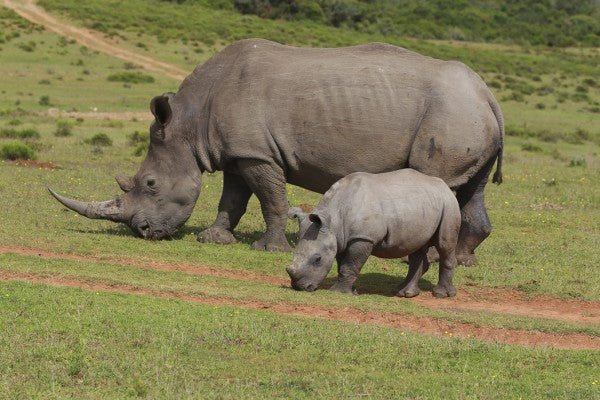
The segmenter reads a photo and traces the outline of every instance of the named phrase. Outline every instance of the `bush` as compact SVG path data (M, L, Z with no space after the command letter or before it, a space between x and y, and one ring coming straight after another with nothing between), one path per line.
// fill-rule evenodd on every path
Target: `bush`
M0 129L0 138L9 138L32 139L38 139L40 136L39 132L33 128L28 128L20 130L9 128Z
M122 72L109 75L107 79L112 82L139 83L153 83L155 79L151 76L135 71L128 71L126 72Z
M22 159L35 159L35 153L33 149L25 143L19 142L11 142L2 146L0 150L0 158L5 159L13 160Z
M135 146L141 143L146 144L146 146L149 142L149 135L136 130L132 133L127 136L129 140L129 144L132 146Z
M71 136L72 134L73 123L69 120L58 120L57 123L57 127L55 132L54 133L55 136L60 137L64 137Z
M571 160L569 164L570 167L585 167L587 164L587 162L585 158L581 157L576 157L572 159Z
M51 105L49 96L45 95L42 95L44 96L41 96L38 102L40 105L45 106L49 106Z
M536 109L542 110L546 108L546 105L543 103L538 103L535 105Z
M532 152L542 152L542 148L540 146L530 143L526 143L522 145L521 148L523 151Z
M96 134L90 138L85 140L86 143L91 144L97 146L110 146L112 145L112 141L108 135L104 133L98 133Z
M139 143L135 148L133 152L131 153L135 156L142 156L146 154L148 150L149 144L147 143Z

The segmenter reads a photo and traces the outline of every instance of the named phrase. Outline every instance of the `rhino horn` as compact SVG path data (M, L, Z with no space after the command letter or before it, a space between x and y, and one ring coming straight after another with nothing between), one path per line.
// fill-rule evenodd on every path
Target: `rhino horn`
M48 187L49 192L61 203L68 208L82 215L92 219L105 219L117 222L126 222L127 218L125 211L124 213L123 202L121 196L115 198L107 201L99 202L83 202L67 198L60 195Z
M134 186L134 182L133 177L127 176L120 174L119 174L115 176L115 178L120 188L125 192L129 192Z

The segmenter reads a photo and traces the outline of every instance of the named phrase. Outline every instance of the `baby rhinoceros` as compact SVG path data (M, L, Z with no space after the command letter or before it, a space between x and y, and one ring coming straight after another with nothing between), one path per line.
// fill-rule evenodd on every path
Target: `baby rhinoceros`
M293 263L287 269L293 288L297 290L314 291L328 275L335 257L338 265L338 277L331 290L356 294L353 284L370 254L383 258L399 258L408 255L409 261L408 275L400 286L396 296L413 297L419 294L418 281L429 267L427 253L429 246L435 246L440 256L439 283L432 289L435 297L455 297L456 290L452 283L453 272L457 263L455 252L461 221L460 209L455 196L443 180L425 175L412 169L405 169L381 174L353 173L336 182L325 194L313 211L307 216L298 208L290 208L290 218L297 217L300 223L299 240L294 254Z

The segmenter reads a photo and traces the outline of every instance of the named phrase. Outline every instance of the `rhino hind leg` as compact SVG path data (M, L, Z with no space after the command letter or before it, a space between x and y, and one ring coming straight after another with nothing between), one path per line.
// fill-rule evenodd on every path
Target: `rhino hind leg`
M409 255L409 268L407 276L400 286L396 295L399 297L404 297L409 298L417 296L420 292L418 285L419 281L422 276L429 268L429 262L427 256L428 247L425 247Z
M211 226L198 234L197 239L200 242L205 242L223 244L229 244L237 242L232 232L245 212L249 199L252 194L251 190L241 176L225 172L224 177L223 192L219 204L217 217Z
M249 159L238 161L240 172L251 190L258 198L266 225L266 231L263 237L251 245L255 250L278 251L289 251L291 248L285 236L285 230L287 222L288 205L286 191L286 180L282 169L278 166L272 163Z
M457 264L457 260L454 248L450 251L440 248L438 251L440 255L439 272L439 277L438 284L433 288L432 292L434 297L442 298L447 297L454 297L456 294L456 290L452 282L454 271Z
M481 243L490 235L492 227L485 207L484 198L484 190L495 159L494 158L471 179L471 181L457 191L457 198L459 202L461 210L461 225L457 247L456 256L459 264L467 266L472 266L477 264L477 259L475 255L475 249Z

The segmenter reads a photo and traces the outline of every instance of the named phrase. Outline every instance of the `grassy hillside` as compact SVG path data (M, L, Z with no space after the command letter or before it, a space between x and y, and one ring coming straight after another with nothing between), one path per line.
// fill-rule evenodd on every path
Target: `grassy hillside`
M575 45L600 46L600 4L594 0L572 1L542 1L520 0L513 1L467 0L456 1L434 0L425 1L411 0L296 0L289 1L275 0L205 0L200 3L219 8L228 8L233 6L242 13L258 15L265 18L296 20L310 20L336 27L345 26L360 32L377 33L392 37L410 37L478 41L499 41L554 46L570 46Z

